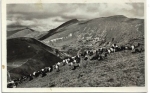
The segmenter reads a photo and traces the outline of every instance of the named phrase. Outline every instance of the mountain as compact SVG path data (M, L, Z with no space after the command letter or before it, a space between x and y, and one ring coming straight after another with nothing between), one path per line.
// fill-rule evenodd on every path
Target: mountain
M39 39L43 42L48 45L53 45L59 49L64 49L64 46L68 51L71 47L71 49L75 49L78 50L84 48L97 48L100 46L109 46L113 43L117 43L119 45L124 44L140 43L144 45L144 19L128 18L122 15L114 15L116 16L102 17L84 21L77 21L76 23L63 27L60 29L55 28L57 29L54 31L58 33L48 34L45 35L46 37L42 39Z
M61 58L57 56L59 54L58 50L52 48L40 42L33 38L23 37L19 37L21 38L17 38L7 39L7 62L8 70L11 75L12 78L18 77L22 75L26 75L32 73L34 71L40 70L42 68L46 66L50 66L55 64L56 62L61 61Z
M12 38L23 37L29 34L33 33L37 33L39 32L32 30L34 29L27 28L23 28L25 29L18 29L14 31L7 31L7 34L8 38Z
M7 37L8 37L20 31L25 29L25 27L21 27L19 28L7 28Z
M70 20L64 23L58 27L49 31L47 34L43 35L43 37L40 37L39 40L43 40L56 33L63 31L64 30L59 31L61 30L58 31L58 29L65 29L65 27L66 27L73 24L77 23L79 21L77 19L73 19L71 20Z

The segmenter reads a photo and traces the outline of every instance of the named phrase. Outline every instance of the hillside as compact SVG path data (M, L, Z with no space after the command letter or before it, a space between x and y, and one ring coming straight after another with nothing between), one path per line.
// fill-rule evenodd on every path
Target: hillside
M54 71L47 74L47 76L43 77L38 77L31 81L25 81L25 82L18 86L18 88L33 88L46 87L44 88L53 87L120 87L124 86L123 87L129 86L127 87L140 86L145 86L145 73L144 66L145 66L143 53L133 54L129 51L125 52L119 52L112 54L109 55L108 58L102 61L89 61L82 60L81 65L81 67L76 69L77 70L70 70L68 66L60 67L60 72L58 72Z
M64 29L69 26L78 22L78 20L77 19L73 19L71 20L70 20L66 22L54 29L52 29L46 34L39 38L39 40L43 40L51 36L52 35L53 35L62 31L64 30L59 31L61 30L58 31L58 29Z
M33 71L38 70L46 66L50 66L61 60L57 55L59 54L59 52L57 53L58 50L52 48L36 40L37 39L30 38L20 37L22 38L18 38L8 39L7 42L7 59L8 69L11 75L12 74L19 74L17 75L12 75L11 77L23 75L26 75L33 72Z
M48 33L46 38L41 41L45 42L45 44L53 46L59 49L68 50L71 48L77 50L85 47L94 48L92 47L96 48L100 46L108 46L112 44L112 43L123 44L130 44L139 42L143 44L144 44L144 20L142 19L128 18L124 16L120 15L115 15L117 16L104 17L93 19L85 21L79 21L75 23L61 29L57 29L57 32L60 32L48 36Z

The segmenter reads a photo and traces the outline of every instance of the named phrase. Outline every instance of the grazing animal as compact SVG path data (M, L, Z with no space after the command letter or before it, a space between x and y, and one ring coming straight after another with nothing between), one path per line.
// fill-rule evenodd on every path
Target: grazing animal
M75 68L80 67L80 63L74 63L74 69L77 69Z
M68 64L69 62L69 60L67 59L65 59L65 63Z
M80 63L80 59L81 60L79 56L76 56L75 59L77 63Z
M130 52L135 53L140 52L140 50L136 48L137 49L135 49Z
M50 68L49 66L48 71L51 72L52 70L51 66Z
M92 54L96 53L96 50L91 51L94 53Z
M44 72L44 69L41 69L42 72Z
M119 49L118 45L114 44L113 49L114 47L114 52L120 51L120 47Z
M100 54L98 57L98 61L103 60L107 57L107 53L102 53L104 54Z
M81 53L80 56L83 57L85 56L84 53Z
M100 55L99 55L97 60L99 61L102 60L102 56Z
M52 67L45 67L45 72L48 73L46 72L51 72L52 71Z
M7 83L7 88L16 88L17 86L15 82L13 81L11 81Z
M77 61L75 60L72 62L77 63Z
M77 57L75 56L74 56L70 58L74 59L73 60Z
M33 78L31 74L29 75L27 75L27 77L29 81L33 80Z
M89 51L89 56L92 56L93 55L93 51Z
M85 50L84 53L82 55L84 58L87 54L87 53Z
M125 46L123 45L121 45L120 50L125 50Z
M69 58L69 63L74 61L73 60L72 58Z
M103 52L103 48L101 48L99 49L98 50L101 55Z
M37 72L33 72L34 77L36 73Z
M122 50L120 46L117 46L116 48L116 52L121 51Z
M71 70L75 70L75 67L73 62L72 61L69 65Z
M59 62L56 64L59 66L62 64Z
M19 78L19 82L17 83L21 84L22 82L22 78L23 77ZM28 78L27 76L26 79Z
M64 59L62 62L62 66L64 66L66 64L66 60Z
M108 48L107 50L110 55L111 51L110 48L109 50Z
M140 53L144 50L143 49L142 47L137 47L139 48L134 48L136 49L132 50L132 53Z
M130 48L127 46L125 46L125 50L128 50Z
M86 55L90 54L89 53L88 49L86 52Z
M90 60L96 60L100 57L99 56L96 52L94 55Z
M88 56L86 55L84 59L84 60L88 60Z
M110 51L113 52L114 52L114 50L111 46Z
M19 79L14 79L13 81L15 86L14 87L14 88L18 86L19 82Z
M125 50L132 50L132 49L128 44L126 47L125 45Z
M44 69L41 69L40 73L41 75L41 77L43 77L47 75Z
M56 65L55 68L56 68L56 72L59 72L60 70L58 65Z
M53 70L51 65L49 68L48 66L48 71L51 72Z
M103 49L103 52L107 52L107 48L105 47L101 48Z
M134 50L135 48L134 44L133 46L132 44L131 49Z
M27 78L27 76L23 76L23 80L24 82Z

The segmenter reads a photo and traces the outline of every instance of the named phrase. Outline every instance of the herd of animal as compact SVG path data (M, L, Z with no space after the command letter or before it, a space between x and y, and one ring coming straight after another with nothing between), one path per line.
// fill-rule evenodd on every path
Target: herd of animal
M7 83L7 87L10 88L16 88L18 85L19 84L23 83L25 81L30 81L37 77L43 77L47 75L47 73L54 71L58 72L60 71L60 67L63 66L67 65L69 66L71 70L75 70L77 68L81 66L81 59L84 60L99 60L97 61L103 60L108 57L106 56L111 53L122 51L131 50L132 53L138 53L144 51L144 50L141 46L139 42L135 47L135 45L125 46L119 46L116 44L112 44L112 46L108 48L104 47L100 47L99 49L95 50L85 50L77 54L76 56L64 58L61 62L58 62L54 65L47 67L44 68L38 71L34 71L33 73L25 76L23 76L17 79L11 80L11 81Z

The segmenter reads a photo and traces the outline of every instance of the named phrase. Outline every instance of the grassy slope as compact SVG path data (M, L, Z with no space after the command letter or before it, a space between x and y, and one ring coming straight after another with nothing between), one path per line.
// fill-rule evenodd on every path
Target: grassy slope
M145 82L144 67L145 66L144 61L144 53L132 54L128 51L129 52L120 52L112 54L110 54L106 60L100 61L82 61L81 66L81 67L75 70L70 70L68 66L61 67L60 72L53 71L43 78L39 77L33 80L28 82L24 82L24 83L18 86L19 87L111 87L130 86L144 86Z

